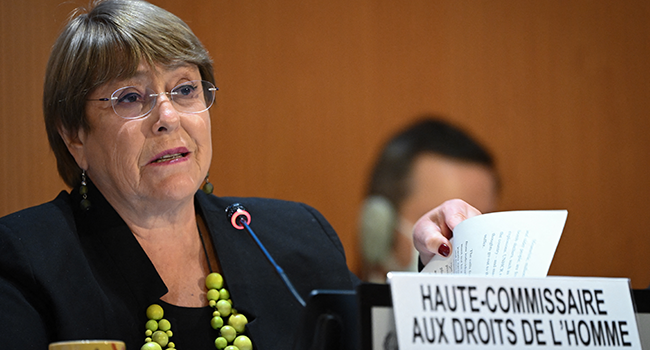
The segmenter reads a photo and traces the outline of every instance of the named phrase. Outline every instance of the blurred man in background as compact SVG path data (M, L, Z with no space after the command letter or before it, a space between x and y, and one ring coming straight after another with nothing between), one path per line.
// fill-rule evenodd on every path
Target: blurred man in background
M417 271L418 257L412 241L412 227L416 220L432 208L449 199L462 198L484 213L496 210L499 188L499 181L493 158L488 151L464 131L435 116L426 116L398 133L385 144L372 172L367 197L363 204L360 222L363 264L362 278L368 282L384 283L388 271ZM445 245L440 249L439 254L446 256L450 254L450 248Z

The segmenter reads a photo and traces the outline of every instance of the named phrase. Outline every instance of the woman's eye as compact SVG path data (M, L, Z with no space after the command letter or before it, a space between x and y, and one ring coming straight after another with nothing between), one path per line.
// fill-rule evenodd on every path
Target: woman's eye
M179 95L184 96L189 96L193 94L196 90L198 88L194 85L181 85L183 86L179 86L173 90Z
M126 103L126 104L130 103L137 102L142 99L140 95L140 94L132 92L125 94L118 99L118 103Z

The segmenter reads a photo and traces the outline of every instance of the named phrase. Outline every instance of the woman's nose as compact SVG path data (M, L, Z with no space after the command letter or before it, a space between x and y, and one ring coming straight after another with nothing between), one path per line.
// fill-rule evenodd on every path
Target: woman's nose
M159 132L166 131L171 131L175 129L178 125L180 120L180 116L173 103L168 93L160 93L157 97L156 105L154 108L153 114L157 114L157 120L154 126L155 131Z

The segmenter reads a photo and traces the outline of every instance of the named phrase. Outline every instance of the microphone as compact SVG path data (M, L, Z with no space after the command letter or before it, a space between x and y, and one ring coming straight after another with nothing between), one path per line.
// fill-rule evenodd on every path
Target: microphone
M236 229L241 230L246 229L262 251L268 260L274 267L286 286L293 295L296 300L305 308L306 303L298 293L286 274L285 274L283 270L275 261L259 239L249 225L251 221L251 216L242 204L238 203L234 203L226 208L225 210L232 224Z

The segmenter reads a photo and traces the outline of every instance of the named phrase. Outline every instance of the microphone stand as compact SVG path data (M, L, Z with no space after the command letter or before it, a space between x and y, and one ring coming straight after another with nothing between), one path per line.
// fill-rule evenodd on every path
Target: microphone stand
M283 270L275 261L254 232L249 225L251 219L250 215L240 203L236 203L225 209L231 219L231 222L235 228L240 229L245 228L269 261L274 267L286 286L293 295L296 300L304 307L306 307L306 303L297 291Z

